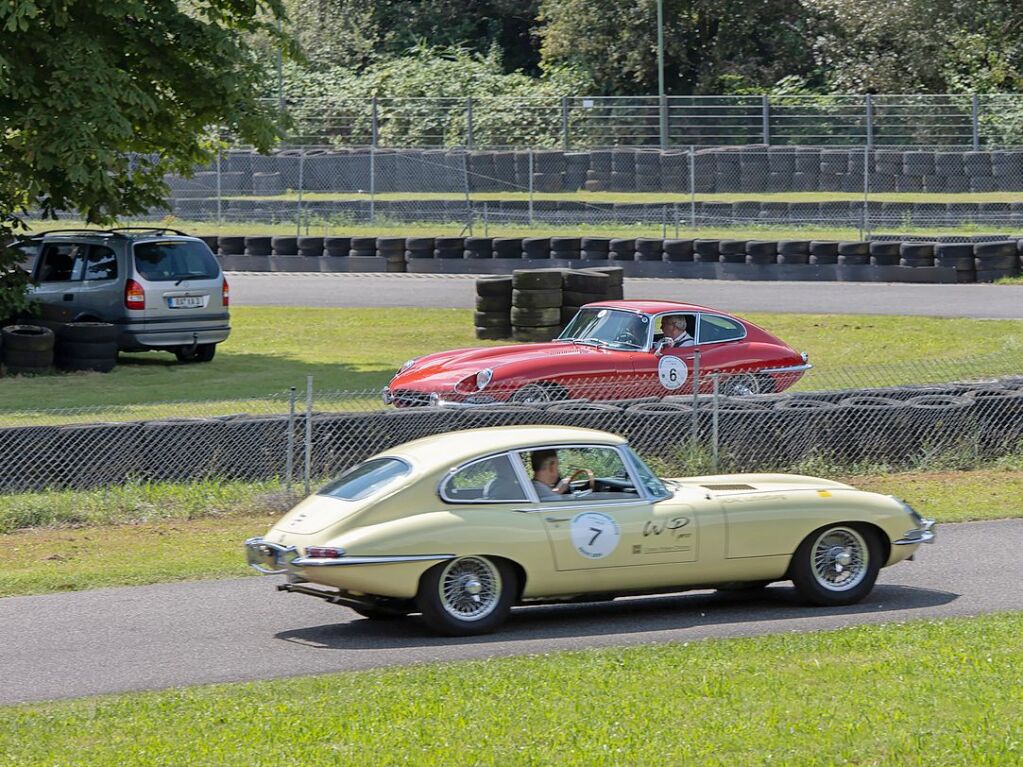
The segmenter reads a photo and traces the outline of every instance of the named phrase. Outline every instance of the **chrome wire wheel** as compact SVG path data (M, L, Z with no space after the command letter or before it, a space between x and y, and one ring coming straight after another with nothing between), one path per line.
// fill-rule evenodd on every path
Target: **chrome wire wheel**
M856 588L865 579L870 567L870 552L866 539L856 530L849 527L832 527L822 532L813 543L810 550L813 577L820 587L832 592L845 592Z
M759 380L754 376L750 374L738 374L729 376L725 380L721 387L721 392L726 396L749 396L761 393L761 385Z
M500 573L496 566L488 559L477 557L463 557L452 561L443 568L438 583L438 597L443 610L449 615L459 621L471 622L481 620L492 614L501 601L502 589L502 581Z
M514 392L511 398L512 402L524 404L546 404L552 402L554 398L548 388L538 384L527 384Z

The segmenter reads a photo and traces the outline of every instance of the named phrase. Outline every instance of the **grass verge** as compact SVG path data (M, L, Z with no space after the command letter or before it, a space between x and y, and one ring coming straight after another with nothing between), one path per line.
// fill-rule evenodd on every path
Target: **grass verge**
M712 765L1011 765L1023 761L1023 644L1023 615L1009 614L976 618L848 628L837 631L618 649L593 650L240 684L230 684L0 708L0 763L94 766L304 764L393 765L596 765L687 764Z
M377 393L405 359L444 349L511 343L478 341L473 337L472 314L468 309L397 309L241 307L232 310L232 334L210 364L182 365L166 353L125 354L112 373L57 374L4 379L0 392L0 423L7 425L40 422L40 408L90 408L72 421L126 420L186 415L185 407L138 408L139 404L205 401L211 403L207 409L187 409L188 416L236 413L287 412L286 398L270 402L262 398L294 386L304 393L306 377L312 374L317 391L365 391L368 398L361 407L380 407ZM799 383L799 389L838 388L954 379L958 377L1003 374L1006 360L1016 360L1023 351L1023 321L954 319L917 317L754 313L745 315L800 350L807 351L816 368ZM658 297L656 287L650 287L647 297Z
M244 566L241 541L264 532L290 505L289 497L277 483L227 484L219 492L211 482L192 485L135 485L94 491L0 495L0 549L8 553L0 563L0 597L183 580L209 579L254 574ZM1023 470L1016 468L935 473L873 474L840 478L859 488L902 498L926 515L943 523L1023 517Z

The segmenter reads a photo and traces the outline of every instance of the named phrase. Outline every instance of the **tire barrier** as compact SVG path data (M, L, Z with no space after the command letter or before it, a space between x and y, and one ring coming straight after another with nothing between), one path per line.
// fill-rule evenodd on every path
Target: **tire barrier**
M9 325L0 330L0 358L7 375L25 375L42 374L48 372L54 363L55 336L53 331L46 327L31 325Z
M475 338L487 340L497 340L510 338L512 334L510 311L512 306L513 280L511 276L480 277L476 282L476 297L474 318Z
M508 238L466 237L302 237L224 236L210 239L224 269L282 271L294 268L307 271L312 260L312 271L412 271L422 273L511 273L520 265L554 261L558 267L586 267L594 261L608 261L624 269L629 276L777 280L952 282L988 282L1021 274L1023 239L946 243L916 239L857 241L797 241L568 237ZM299 256L305 265L294 264ZM284 257L284 250L296 252Z
M1023 444L1023 381L1019 377L987 382L733 397L687 396L610 401L563 400L544 404L499 403L468 408L412 407L362 412L314 412L311 421L310 473L317 478L332 475L376 453L412 439L457 429L547 423L609 430L624 435L637 451L670 476L712 472L711 457L717 455L717 471L819 471L822 465L834 471L873 466L889 471L943 462L971 465L1017 452ZM291 431L295 476L301 475L306 417L300 414L290 425L288 415L237 415L219 417L173 418L139 422L27 426L0 429L0 492L16 492L103 487L128 481L190 481L206 478L253 480L284 476Z
M82 371L109 372L116 366L118 353L118 340L119 332L116 326L110 323L92 322L73 322L58 327L55 334L54 360L58 368L65 371Z

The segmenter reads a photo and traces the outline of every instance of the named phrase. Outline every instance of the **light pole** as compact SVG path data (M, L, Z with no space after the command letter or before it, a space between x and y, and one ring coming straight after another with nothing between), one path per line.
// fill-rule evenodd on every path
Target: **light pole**
M666 100L664 74L664 35L663 0L657 0L657 53L658 65L659 127L660 145L662 150L667 149L668 133L667 104Z

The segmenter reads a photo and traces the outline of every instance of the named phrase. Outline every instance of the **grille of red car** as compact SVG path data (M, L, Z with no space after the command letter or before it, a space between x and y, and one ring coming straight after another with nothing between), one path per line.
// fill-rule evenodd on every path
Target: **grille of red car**
M425 406L430 405L430 394L428 393L411 390L398 389L391 392L394 403L401 406Z

